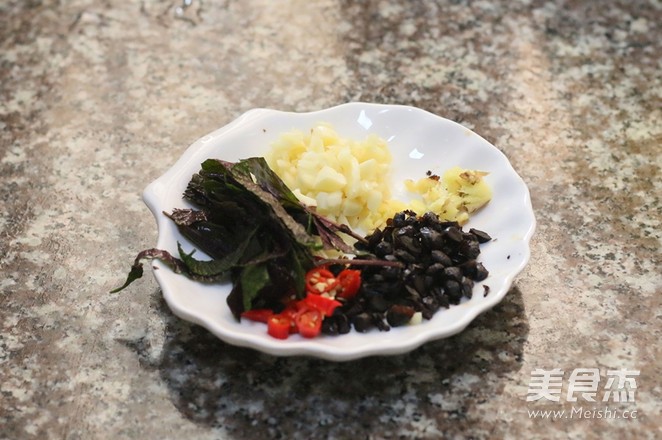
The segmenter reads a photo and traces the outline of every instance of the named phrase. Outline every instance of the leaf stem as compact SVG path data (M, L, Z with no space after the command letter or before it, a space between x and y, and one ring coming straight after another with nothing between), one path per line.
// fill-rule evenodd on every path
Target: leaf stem
M346 259L341 258L337 259L322 259L316 262L318 266L330 264L336 264L356 266L371 266L394 267L403 268L406 266L402 263L397 261L391 261L375 259Z

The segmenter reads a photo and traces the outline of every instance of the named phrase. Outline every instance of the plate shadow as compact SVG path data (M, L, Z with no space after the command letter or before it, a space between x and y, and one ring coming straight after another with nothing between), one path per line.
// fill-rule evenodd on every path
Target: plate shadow
M203 328L179 319L170 312L157 289L151 300L166 322L164 347L158 360L149 357L150 348L141 340L120 342L135 351L143 368L156 369L169 390L172 401L184 417L198 424L221 429L240 439L281 438L372 438L373 433L379 432L380 437L398 437L402 431L427 429L431 437L452 419L452 430L460 434L478 421L479 406L502 392L505 379L521 368L523 348L529 329L520 290L514 286L500 304L480 316L458 335L428 343L406 355L378 356L340 363L305 357L277 357L224 343ZM480 428L486 429L484 420Z

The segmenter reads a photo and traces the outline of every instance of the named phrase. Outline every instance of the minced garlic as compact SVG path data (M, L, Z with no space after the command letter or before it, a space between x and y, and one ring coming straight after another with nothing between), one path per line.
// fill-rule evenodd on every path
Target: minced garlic
M390 198L390 173L392 157L385 141L374 134L368 136L362 141L341 138L331 126L324 124L317 124L309 132L293 131L284 134L273 144L265 157L271 167L293 191L302 203L316 206L317 212L336 222L369 231L380 225L389 215L387 202Z

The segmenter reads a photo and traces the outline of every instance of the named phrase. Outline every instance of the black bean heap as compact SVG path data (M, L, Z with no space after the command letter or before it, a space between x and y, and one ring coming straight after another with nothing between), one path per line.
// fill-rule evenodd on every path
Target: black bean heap
M430 319L437 310L460 303L462 297L471 298L474 282L484 280L489 274L482 264L476 260L480 253L480 244L490 241L491 237L485 232L474 229L464 232L458 222L441 222L436 214L429 212L419 217L412 211L404 211L396 214L382 230L378 229L368 236L365 243L359 242L355 245L361 258L389 262L390 266L378 265L361 266L362 287L356 297L336 309L332 316L326 318L323 324L323 332L329 334L348 333L352 325L360 333L375 327L382 331L407 324L416 312L421 312L423 319Z

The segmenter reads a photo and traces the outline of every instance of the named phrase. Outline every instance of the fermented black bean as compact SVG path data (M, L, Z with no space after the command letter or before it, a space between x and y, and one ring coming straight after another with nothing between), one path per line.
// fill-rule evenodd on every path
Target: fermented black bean
M376 230L366 237L366 241L357 245L358 254L357 258L383 260L389 264L364 267L361 272L362 286L356 298L343 304L331 318L333 322L323 327L324 333L343 333L351 323L358 332L366 332L373 328L385 331L408 323L415 312L421 312L424 319L429 320L438 309L461 303L462 298L471 298L475 281L485 280L489 274L481 262L476 261L480 253L480 245L492 240L488 234L475 228L465 232L457 222L441 222L437 215L429 212L419 217L411 211L403 211L388 220L385 228Z

